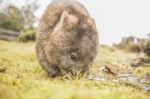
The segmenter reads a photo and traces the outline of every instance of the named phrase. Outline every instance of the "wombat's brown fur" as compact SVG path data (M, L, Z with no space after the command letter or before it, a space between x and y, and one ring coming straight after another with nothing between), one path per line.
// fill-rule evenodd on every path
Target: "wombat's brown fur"
M90 16L85 7L79 3L75 0L53 0L53 1L48 7L45 12L40 21L40 25L39 25L36 44L37 54L40 62L43 68L47 71L50 76L56 76L62 73L62 71L68 72L75 73L79 72L84 73L88 71L89 67L93 61L96 56L98 47L98 34L96 28L95 22L94 21Z

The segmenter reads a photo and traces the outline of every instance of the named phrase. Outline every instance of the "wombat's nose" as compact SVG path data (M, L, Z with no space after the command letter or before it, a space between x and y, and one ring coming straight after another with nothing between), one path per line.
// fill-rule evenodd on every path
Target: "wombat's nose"
M70 55L70 57L73 61L77 61L77 54L74 52L73 51Z

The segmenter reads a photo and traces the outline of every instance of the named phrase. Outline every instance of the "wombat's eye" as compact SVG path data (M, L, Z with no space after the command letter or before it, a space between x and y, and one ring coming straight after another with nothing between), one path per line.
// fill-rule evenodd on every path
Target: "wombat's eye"
M77 54L73 52L70 54L70 59L74 60L72 61L77 61Z

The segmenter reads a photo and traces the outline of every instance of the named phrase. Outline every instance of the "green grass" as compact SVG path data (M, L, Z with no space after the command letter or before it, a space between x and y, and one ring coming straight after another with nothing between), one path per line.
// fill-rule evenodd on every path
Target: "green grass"
M93 81L86 79L88 78L82 77L83 78L74 77L74 79L68 79L64 77L54 78L56 79L49 78L45 72L40 66L37 60L37 58L35 52L35 45L33 42L27 43L8 42L4 41L0 41L0 70L5 70L2 72L0 72L0 99L150 99L150 94L147 92L128 86L128 87L124 85L116 84L109 82ZM99 67L100 66L105 64L110 66L114 71L118 69L120 73L121 72L125 72L130 68L129 64L125 61L126 57L131 57L135 55L133 54L126 54L122 52L115 49L111 49L105 46L101 48L100 47L100 51L96 60L96 61L92 67L92 72L95 73ZM150 72L150 68L145 69L141 68L137 68L139 69L135 70L135 74L138 74L143 75ZM142 72L140 73L137 72Z

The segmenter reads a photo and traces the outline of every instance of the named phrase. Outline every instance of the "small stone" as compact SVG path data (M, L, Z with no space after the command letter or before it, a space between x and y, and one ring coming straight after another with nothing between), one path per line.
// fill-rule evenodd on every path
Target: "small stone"
M113 79L112 82L117 83L119 83L119 81L115 79Z
M145 85L144 90L150 92L150 86L146 86Z

